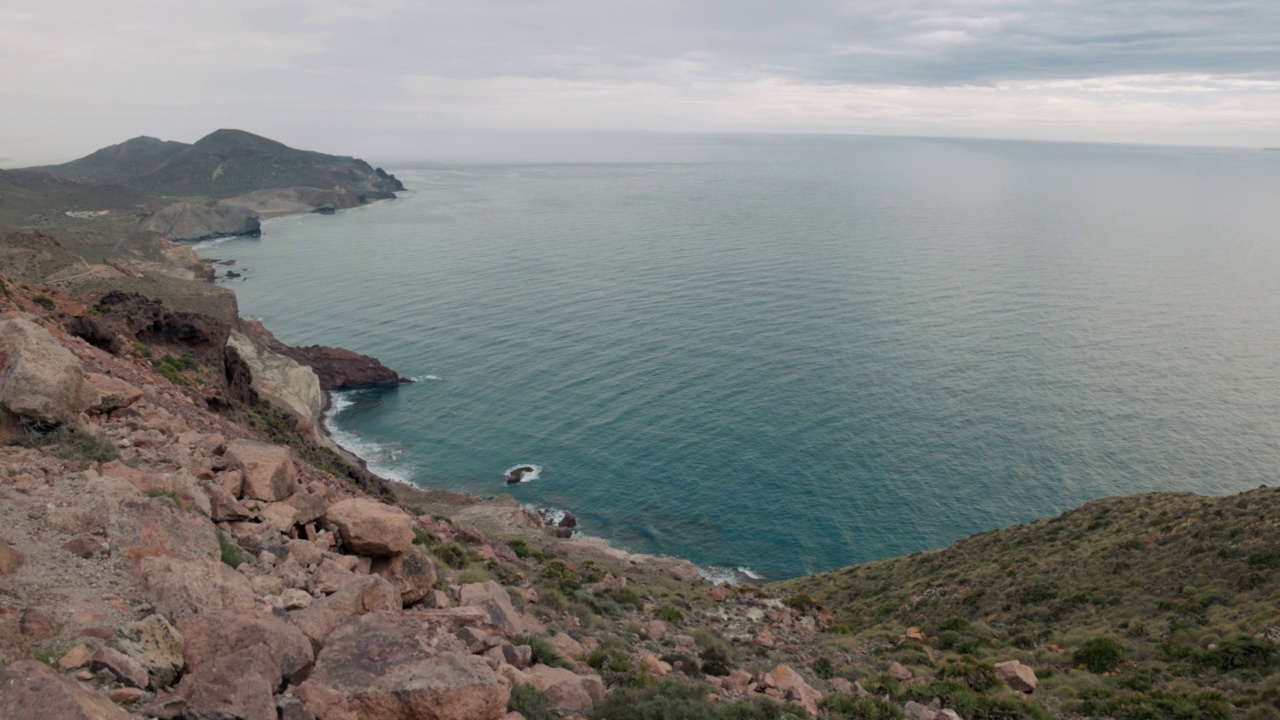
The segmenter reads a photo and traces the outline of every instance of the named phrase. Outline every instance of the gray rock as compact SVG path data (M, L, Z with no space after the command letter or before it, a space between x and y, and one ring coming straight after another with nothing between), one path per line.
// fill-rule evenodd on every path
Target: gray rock
M21 318L11 318L0 323L0 409L6 409L15 415L45 423L61 424L73 421L83 412L98 402L99 395L88 383L78 359L41 326Z
M260 221L257 214L243 207L225 204L204 205L184 202L171 205L146 218L139 226L144 230L157 232L174 241L194 241L214 238L244 235L257 236L261 231Z

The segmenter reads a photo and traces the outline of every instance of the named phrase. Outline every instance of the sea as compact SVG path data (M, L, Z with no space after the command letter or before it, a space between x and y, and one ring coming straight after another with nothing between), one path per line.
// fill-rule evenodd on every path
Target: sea
M632 551L687 557L713 579L774 580L942 546L975 533L1052 516L1099 497L1161 491L1225 494L1276 483L1280 467L1280 154L1257 150L946 139L778 135L632 137L595 156L387 163L408 188L399 198L337 213L272 219L261 236L201 243L200 253L227 262L243 316L261 318L285 343L339 345L375 356L416 382L395 388L337 393L326 421L335 438L387 477L423 487L514 496L531 507L572 511L582 531ZM537 471L508 486L505 471L527 463Z

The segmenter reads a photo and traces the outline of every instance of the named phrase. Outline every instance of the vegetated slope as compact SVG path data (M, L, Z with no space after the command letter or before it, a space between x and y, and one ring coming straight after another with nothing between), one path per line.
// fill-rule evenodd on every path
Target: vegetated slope
M864 564L787 581L776 586L784 593L809 597L833 611L839 631L848 632L853 642L879 642L906 648L904 658L927 666L946 661L947 657L969 653L981 659L1016 657L1034 666L1043 679L1042 691L1063 701L1063 710L1116 717L1225 717L1232 706L1249 709L1250 717L1280 717L1280 677L1276 647L1280 633L1280 489L1262 488L1237 495L1211 498L1188 494L1152 494L1099 500L1051 519L976 535L944 549ZM912 627L920 628L920 645L907 641Z
M404 187L397 179L359 159L294 149L275 141L243 131L222 129L208 135L191 145L159 141L152 138L137 138L68 163L39 169L62 176L115 180L142 191L170 196L228 198L261 189L295 187L338 189L356 195L360 203L389 197Z
M136 221L136 216L154 210L157 203L145 194L119 184L97 184L79 181L30 170L0 170L0 229L43 226L65 221L67 211L110 211L115 214L126 213Z

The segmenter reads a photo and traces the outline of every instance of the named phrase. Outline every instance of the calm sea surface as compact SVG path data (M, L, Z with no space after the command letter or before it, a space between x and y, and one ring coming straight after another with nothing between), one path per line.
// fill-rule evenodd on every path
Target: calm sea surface
M234 239L201 246L209 257L235 259L241 313L262 319L287 343L340 345L373 355L420 382L394 390L342 393L332 423L340 438L381 470L416 484L490 495L507 491L502 473L520 462L541 466L539 478L509 489L522 502L573 510L585 529L629 549L681 555L707 567L745 568L775 579L947 544L971 533L1048 516L1101 496L1167 490L1224 493L1275 483L1280 469L1280 152L979 141L818 137L655 138L629 162L546 164L408 164L388 166L411 188L399 199L337 214L272 220L261 239Z

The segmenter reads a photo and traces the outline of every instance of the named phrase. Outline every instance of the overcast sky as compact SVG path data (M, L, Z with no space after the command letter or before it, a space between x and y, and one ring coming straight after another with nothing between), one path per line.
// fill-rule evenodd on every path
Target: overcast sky
M481 137L468 130L507 128L718 132L811 132L935 135L1247 146L1280 145L1280 2L1273 0L880 0L767 2L760 0L423 0L222 0L216 3L164 0L0 0L0 156L6 165L66 160L141 134L190 142L218 127L239 127L301 147L383 159L431 159Z

